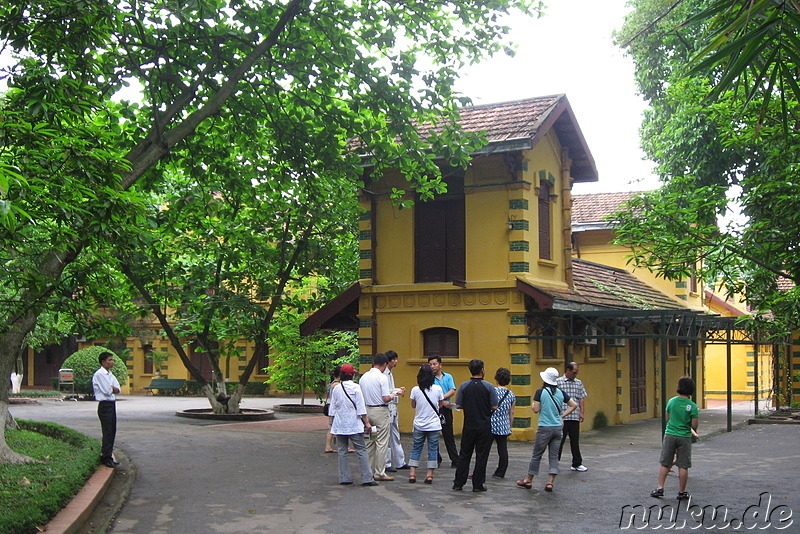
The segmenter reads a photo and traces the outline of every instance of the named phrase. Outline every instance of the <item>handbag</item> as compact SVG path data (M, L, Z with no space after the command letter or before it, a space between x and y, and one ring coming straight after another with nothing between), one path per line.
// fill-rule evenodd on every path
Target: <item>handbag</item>
M446 424L446 420L444 415L440 413L438 409L435 406L430 400L425 392L425 390L420 389L427 401L438 416L441 424L444 427Z

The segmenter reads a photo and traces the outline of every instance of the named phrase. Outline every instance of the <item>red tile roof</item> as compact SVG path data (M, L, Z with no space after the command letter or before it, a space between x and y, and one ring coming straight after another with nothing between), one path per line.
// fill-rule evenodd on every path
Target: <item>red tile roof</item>
M461 117L459 123L463 130L471 132L484 132L490 143L508 140L533 137L544 120L555 108L564 95L547 96L508 102L480 105L462 108L459 112Z
M788 278L784 277L778 277L777 282L777 288L781 291L787 291L795 287L794 281Z
M663 293L640 280L628 271L580 259L573 259L573 274L575 290L590 301L599 305L617 308L648 309L685 309L688 307L677 299Z
M605 193L574 195L572 207L572 224L583 224L604 222L604 218L612 213L619 211L623 203L629 200L638 194L638 192L621 192L617 193Z
M569 148L569 154L572 161L571 174L575 182L588 182L597 181L598 177L594 159L587 145L567 98L564 94L553 95L499 103L468 106L460 109L458 123L464 131L483 134L489 143L475 154L514 151L533 148L543 139L545 134L552 130L556 133L560 143ZM444 124L431 125L426 123L418 128L427 132L438 133L442 131ZM351 145L356 151L359 147L359 142L353 138Z
M650 286L625 270L579 259L573 259L573 274L574 290L565 290L534 286L537 290L562 303L561 307L572 308L583 308L587 306L600 309L671 310L685 310L689 307L677 299L669 296Z

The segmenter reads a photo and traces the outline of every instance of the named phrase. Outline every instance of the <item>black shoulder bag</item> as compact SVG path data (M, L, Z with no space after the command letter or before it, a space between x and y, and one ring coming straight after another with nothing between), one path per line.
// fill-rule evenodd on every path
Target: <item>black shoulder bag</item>
M446 422L445 417L443 414L439 413L439 411L435 405L430 400L425 392L421 387L420 390L423 394L427 401L438 416L440 420L441 426L445 426Z

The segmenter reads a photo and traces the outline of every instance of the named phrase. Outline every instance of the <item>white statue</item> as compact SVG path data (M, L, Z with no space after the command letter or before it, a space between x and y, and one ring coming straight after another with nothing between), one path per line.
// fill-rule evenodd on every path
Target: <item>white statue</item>
M16 394L20 393L21 389L21 383L24 375L13 372L11 374L12 393Z

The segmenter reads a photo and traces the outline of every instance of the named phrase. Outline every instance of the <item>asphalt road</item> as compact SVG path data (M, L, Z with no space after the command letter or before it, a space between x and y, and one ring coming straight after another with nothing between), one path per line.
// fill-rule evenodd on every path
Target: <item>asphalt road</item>
M693 497L688 507L676 502L677 476L668 476L665 499L652 499L648 494L655 486L659 451L660 419L583 433L582 450L588 473L570 472L567 450L553 494L543 492L546 476L535 477L533 490L517 488L514 481L524 476L533 444L509 442L510 466L506 480L488 480L486 493L451 491L454 469L438 469L433 485L408 484L405 475L371 488L338 485L336 455L322 453L327 424L323 416L278 413L275 421L247 424L210 422L175 417L177 409L206 407L203 398L129 397L119 400L117 445L136 466L137 475L128 500L111 526L113 534L248 533L402 533L481 532L520 533L539 532L590 533L619 532L620 525L644 531L658 526L677 531L743 532L754 526L762 531L800 532L800 495L796 490L800 465L800 425L751 425L724 434L725 412L706 410L701 413L701 434L707 436L695 445L688 489ZM99 438L96 403L42 401L36 405L12 405L11 412L17 418L54 421ZM243 407L264 409L287 399L246 398ZM747 412L733 413L736 425L747 419ZM406 452L410 454L410 435L402 436ZM493 469L497 454L493 451L488 469ZM664 505L661 521L656 516Z

